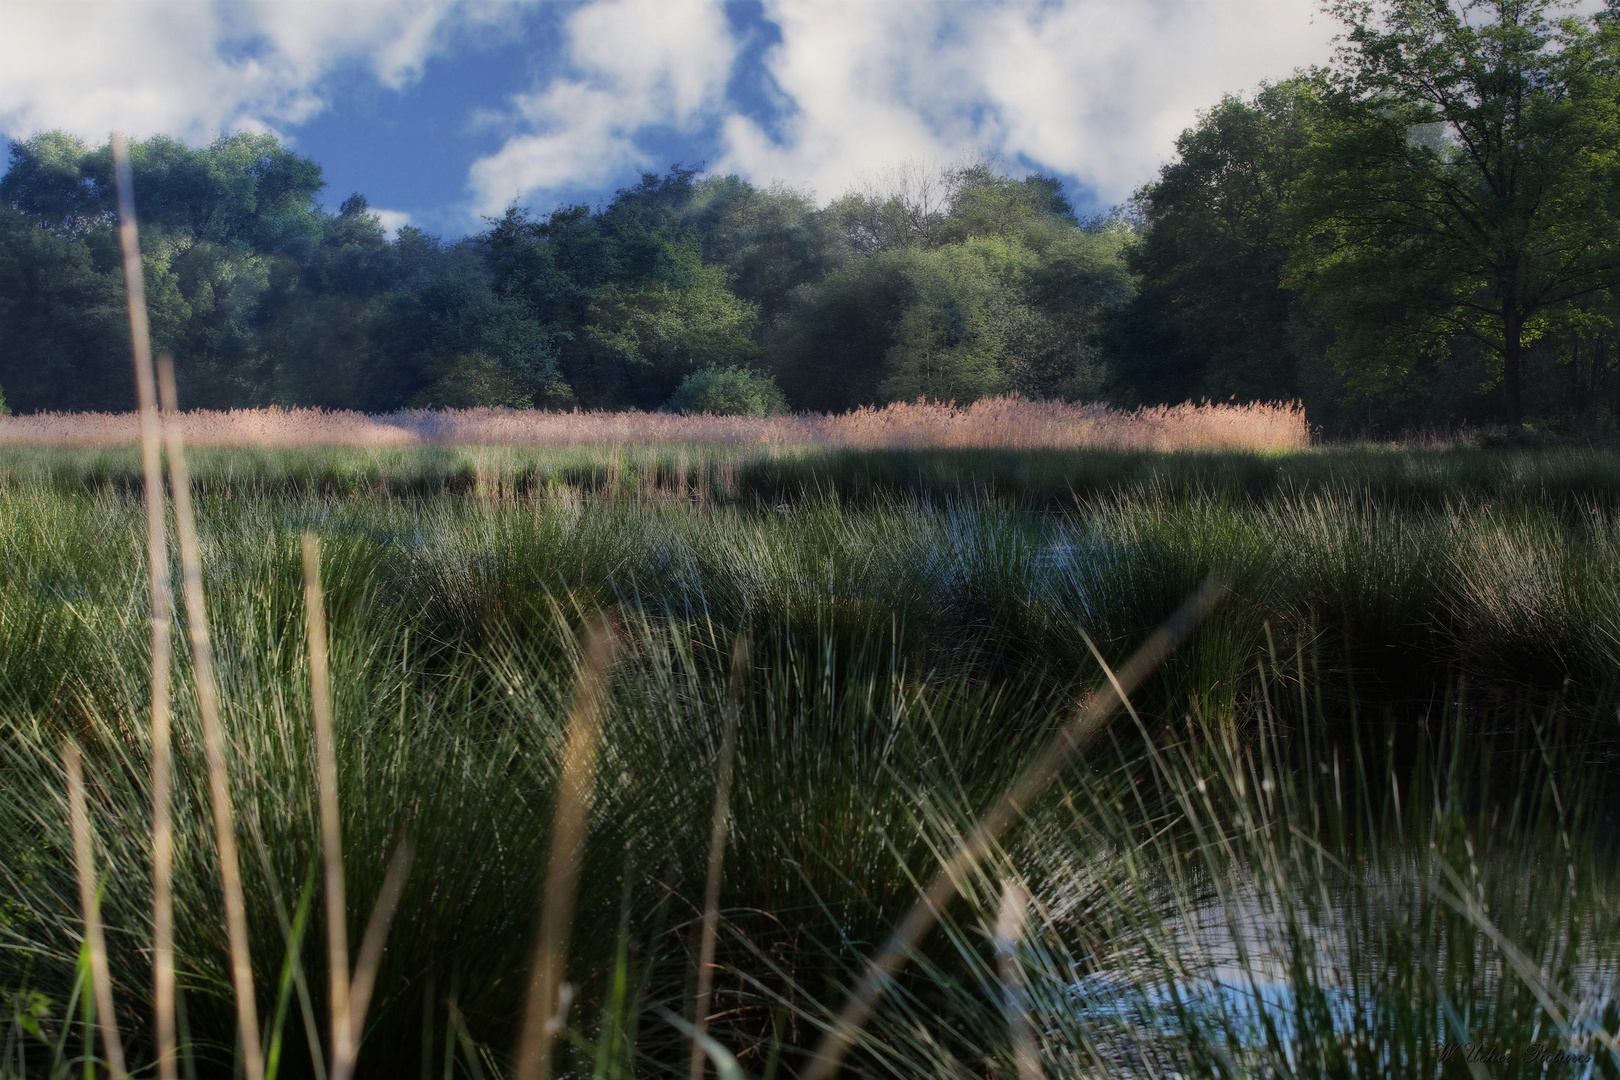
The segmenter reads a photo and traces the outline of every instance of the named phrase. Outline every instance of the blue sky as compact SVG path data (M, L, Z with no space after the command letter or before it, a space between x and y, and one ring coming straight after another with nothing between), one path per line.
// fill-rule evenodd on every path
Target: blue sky
M239 127L272 130L324 166L329 206L360 190L391 227L408 220L438 234L460 235L513 201L542 212L564 202L596 202L646 170L660 171L678 161L811 191L824 201L854 186L884 187L901 167L935 168L982 156L1013 170L1058 174L1082 211L1113 206L1151 176L1200 108L1328 57L1332 32L1310 0L9 0L0 11L0 133L12 139L59 127L98 142L114 127L142 136L162 132L197 143Z
M470 163L500 150L507 127L491 114L505 101L538 83L566 74L563 5L550 5L524 11L514 26L476 31L426 62L418 80L397 89L384 88L358 63L334 73L327 86L329 109L286 133L300 152L322 163L329 186L324 198L333 205L352 192L362 192L375 205L407 212L415 222L431 231L457 231L469 227L464 203ZM718 122L678 129L653 127L639 133L640 161L604 180L592 178L558 186L517 201L540 213L564 202L594 203L633 181L641 169L660 171L676 163L691 165L719 160L723 151ZM764 125L775 126L790 108L773 84L762 57L782 36L758 0L732 0L722 7L730 30L741 45L727 82L726 97L733 108Z

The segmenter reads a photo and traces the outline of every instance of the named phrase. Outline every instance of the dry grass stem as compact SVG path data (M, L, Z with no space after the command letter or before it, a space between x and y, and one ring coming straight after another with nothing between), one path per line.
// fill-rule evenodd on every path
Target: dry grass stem
M553 1042L564 1021L563 1013L565 964L583 848L593 794L606 692L606 678L617 645L613 632L604 616L598 616L586 630L583 662L580 666L568 726L568 739L559 774L553 828L538 941L532 971L514 1080L551 1080Z
M90 955L93 990L105 1061L114 1080L124 1080L127 1076L122 1046L117 1024L104 934L99 911L99 895L94 864L93 840L89 819L81 753L76 743L68 742L63 749L69 801L70 817L86 940Z
M182 570L183 588L214 817L235 994L244 1055L246 1080L263 1080L263 1051L256 1006L247 925L224 736L201 571L201 552L193 510L181 428L176 424L164 425ZM172 360L164 355L159 365L159 381L166 413L177 410Z
M1026 976L1016 953L1024 934L1030 896L1023 884L1014 882L1004 889L993 938L1003 995L1003 1008L1007 1021L1018 1080L1042 1080L1043 1076L1036 1039L1029 1011Z
M307 532L301 538L312 710L314 720L327 930L332 1064L332 1080L347 1080L353 1069L355 1048L351 1023L345 884L342 856L342 835L333 726L327 640L318 540Z
M382 415L312 409L194 410L180 419L192 445L291 447L314 445L387 446L427 444L458 445L577 446L649 444L709 444L807 446L833 448L1086 448L1124 450L1291 450L1311 445L1304 408L1297 404L1183 404L1126 411L1105 405L1034 401L1011 397L981 400L968 405L909 403L862 407L843 414L796 414L754 418L649 412L556 412L487 408L436 411L414 410ZM88 413L41 413L0 418L0 445L118 445L135 440L138 426L134 414Z
M172 876L173 838L171 807L172 764L170 707L172 610L162 473L162 422L159 415L133 196L132 176L127 141L116 133L112 138L120 216L120 237L126 277L128 311L137 388L147 524L151 636L150 691L153 900L154 1017L158 1080L177 1080Z
M349 1028L356 1052L392 921L403 893L412 857L410 845L403 841L396 847L385 876L384 883L363 936L348 997L350 1011ZM353 1064L351 1053L350 1069Z
M734 643L731 660L731 678L728 692L713 814L700 942L697 985L694 1006L692 1046L689 1068L689 1080L701 1080L705 1067L706 1054L703 1045L707 1032L709 1006L712 989L719 916L719 901L724 855L728 832L729 806L734 773L734 761L740 720L742 687L747 672L748 644L746 636L739 636Z
M825 1080L835 1074L896 972L904 965L908 955L929 931L960 886L991 851L999 836L1020 816L1074 754L1088 745L1133 691L1192 632L1225 593L1225 583L1212 577L1145 641L1107 682L1083 700L1072 719L1057 733L961 842L905 915L882 950L869 961L868 970L808 1064L802 1080Z

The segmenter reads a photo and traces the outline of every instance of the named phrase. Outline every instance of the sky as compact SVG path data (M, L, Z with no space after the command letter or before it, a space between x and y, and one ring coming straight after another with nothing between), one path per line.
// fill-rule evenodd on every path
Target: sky
M60 128L99 145L114 128L141 137L162 133L197 144L241 128L270 131L324 167L327 206L362 192L390 229L409 223L448 237L464 234L513 203L543 213L565 203L596 204L646 171L660 172L677 162L812 192L822 202L908 166L941 167L985 157L1015 175L1036 171L1058 176L1081 212L1105 211L1154 176L1200 109L1329 58L1335 28L1312 0L5 0L0 6L0 135L13 140Z

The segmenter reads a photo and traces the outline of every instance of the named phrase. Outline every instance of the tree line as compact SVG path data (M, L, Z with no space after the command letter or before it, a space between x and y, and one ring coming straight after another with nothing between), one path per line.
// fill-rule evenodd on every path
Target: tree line
M830 410L915 398L963 402L998 394L1142 404L1188 400L1303 400L1314 421L1334 433L1470 424L1613 427L1620 398L1620 8L1576 15L1555 0L1339 0L1328 7L1344 29L1335 63L1220 101L1178 139L1175 157L1123 208L1081 221L1051 176L1011 177L983 163L934 172L909 167L822 205L806 193L676 166L593 206L563 206L541 216L517 207L454 243L406 226L391 240L359 194L326 211L320 167L262 134L236 133L198 150L162 136L132 146L153 338L175 354L184 402L193 406L298 405L383 411L415 407L670 408L713 411ZM126 409L132 399L110 152L55 131L15 143L0 188L0 392L15 410Z

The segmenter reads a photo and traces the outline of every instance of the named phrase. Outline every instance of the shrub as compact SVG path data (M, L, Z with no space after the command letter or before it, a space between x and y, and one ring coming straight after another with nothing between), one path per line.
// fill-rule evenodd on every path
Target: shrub
M673 411L692 414L734 415L759 417L787 412L786 398L770 376L742 368L729 367L696 371L686 376L670 399L667 407Z

